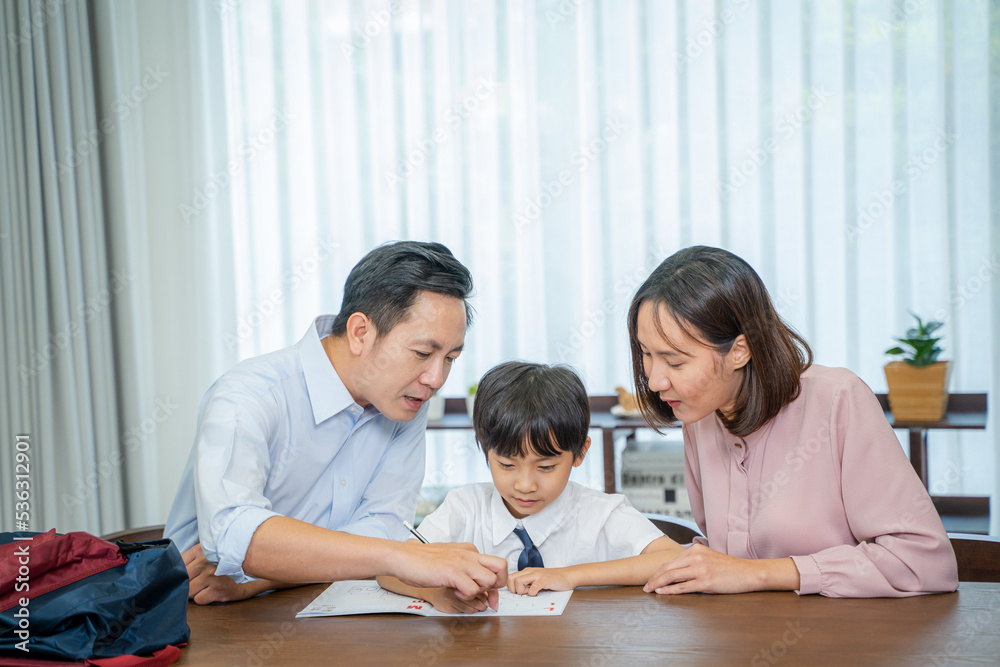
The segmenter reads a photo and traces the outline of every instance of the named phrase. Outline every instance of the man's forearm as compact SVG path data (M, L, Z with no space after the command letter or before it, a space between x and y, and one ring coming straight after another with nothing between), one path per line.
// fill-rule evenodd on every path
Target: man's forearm
M249 575L268 580L298 584L366 578L395 571L395 561L399 556L402 545L391 541L359 536L325 529L287 517L277 516L264 521L255 531L243 563L243 569Z
M456 597L467 602L486 592L490 604L495 608L497 597L496 589L506 585L507 576L506 563L503 559L478 553L472 544L432 544L403 543L328 530L286 517L276 516L266 520L256 530L243 562L243 571L251 576L290 583L326 582L366 578L382 575L394 576L412 586L443 587L455 590Z

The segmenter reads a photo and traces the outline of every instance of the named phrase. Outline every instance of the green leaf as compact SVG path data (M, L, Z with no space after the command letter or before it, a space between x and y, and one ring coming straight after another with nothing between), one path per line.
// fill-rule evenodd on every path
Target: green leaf
M944 325L940 321L930 321L925 322L918 316L910 310L911 315L916 321L918 326L907 329L905 337L894 339L904 347L895 346L885 351L887 355L903 355L903 361L913 366L924 367L936 362L943 349L936 344L941 340L940 336L936 337L932 335Z

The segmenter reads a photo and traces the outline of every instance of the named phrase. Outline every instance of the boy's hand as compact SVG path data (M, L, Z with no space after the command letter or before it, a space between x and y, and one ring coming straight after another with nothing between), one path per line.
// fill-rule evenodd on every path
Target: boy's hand
M561 591L574 589L576 584L570 574L571 568L529 568L508 574L507 588L512 592L521 595L535 596L541 590Z
M470 600L464 600L458 597L454 589L442 587L433 589L433 593L428 594L428 601L439 611L446 613L476 613L488 609L487 594L482 593Z

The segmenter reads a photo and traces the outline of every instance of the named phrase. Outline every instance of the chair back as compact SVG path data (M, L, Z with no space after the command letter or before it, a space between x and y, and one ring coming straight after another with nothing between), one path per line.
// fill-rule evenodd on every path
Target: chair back
M696 523L692 521L676 517L653 513L643 513L647 518L668 537L680 544L688 544L692 542L695 536L703 536Z
M961 533L948 533L955 552L958 565L959 582L1000 582L1000 537L995 536Z
M162 539L165 526L161 524L136 528L127 529L119 531L103 536L103 539L111 542L120 541L128 543L137 542L149 541Z

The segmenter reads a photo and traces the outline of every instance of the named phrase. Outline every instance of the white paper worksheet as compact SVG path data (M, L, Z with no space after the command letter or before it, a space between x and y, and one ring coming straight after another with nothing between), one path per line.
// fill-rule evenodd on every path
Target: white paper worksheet
M404 613L428 616L556 616L562 614L571 596L573 591L542 591L533 597L514 594L505 588L499 590L499 611L488 610L474 614L449 614L441 612L425 601L393 593L378 586L376 582L369 580L349 580L333 583L298 614L296 618L381 613Z

